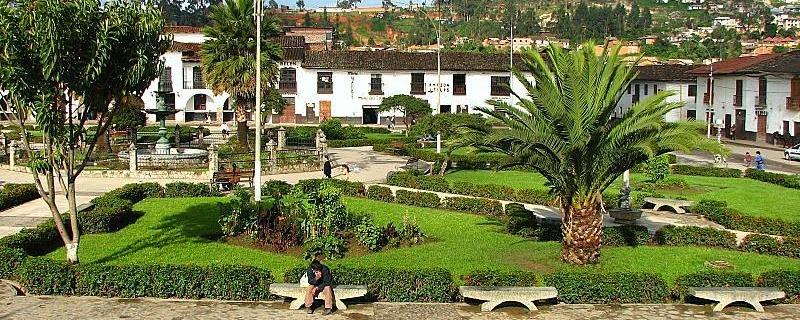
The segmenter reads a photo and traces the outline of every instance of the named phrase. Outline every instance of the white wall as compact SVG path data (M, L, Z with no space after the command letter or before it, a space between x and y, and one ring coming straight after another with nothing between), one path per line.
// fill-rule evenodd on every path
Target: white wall
M673 95L667 98L665 102L674 103L683 103L682 107L671 111L665 116L665 120L672 122L686 119L687 110L695 110L695 98L689 96L689 85L695 83L687 82L646 81L637 81L632 82L629 90L624 91L623 95L617 105L614 117L621 117L631 108L636 90L636 85L639 85L639 102L654 95L654 89L674 92ZM647 94L645 94L645 85L647 88Z

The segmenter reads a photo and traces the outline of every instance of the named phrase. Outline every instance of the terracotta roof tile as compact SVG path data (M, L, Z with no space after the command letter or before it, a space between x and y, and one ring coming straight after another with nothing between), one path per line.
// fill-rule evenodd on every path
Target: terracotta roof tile
M687 72L696 68L696 66L690 65L650 65L648 66L637 66L637 70L639 73L636 79L638 80L661 81L694 81L698 75L687 73Z
M167 33L201 33L201 29L199 27L191 26L165 26L164 28L164 32Z
M772 58L776 56L775 54L766 54L762 55L739 57L725 60L713 63L713 74L728 74L739 73L744 69L758 63ZM700 75L709 73L710 69L708 65L704 65L688 71L690 73Z
M182 53L182 61L191 62L199 62L200 58L199 54L201 45L197 43L191 43L173 42L170 51L177 51Z
M367 51L318 51L316 52L307 52L305 61L301 64L306 68L352 70L437 70L437 53L415 52L378 51L373 52ZM509 65L509 54L496 54L453 52L442 52L441 57L441 69L451 71L508 71ZM516 55L514 61L522 62L521 56ZM523 63L517 63L514 67L523 67Z
M756 72L779 73L800 74L800 50L797 50L775 55L771 58L752 65L742 70L744 72Z

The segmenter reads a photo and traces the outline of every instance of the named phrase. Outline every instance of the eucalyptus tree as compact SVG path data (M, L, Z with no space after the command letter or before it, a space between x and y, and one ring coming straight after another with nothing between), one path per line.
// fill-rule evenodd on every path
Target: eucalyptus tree
M699 146L709 146L711 142L700 135L695 126L684 123L668 123L663 119L666 113L682 104L666 102L671 92L659 92L635 104L619 119L611 119L618 102L637 74L635 66L624 62L617 46L596 56L593 43L587 43L569 53L556 46L550 46L543 55L533 51L526 52L523 62L532 74L535 85L526 79L519 70L514 70L515 77L526 87L526 96L514 94L519 102L514 105L494 100L487 102L494 108L480 108L484 112L508 128L482 132L486 135L480 145L511 155L511 165L526 166L543 175L547 180L553 194L557 197L563 217L561 229L563 236L561 258L566 262L576 264L598 263L602 240L603 216L603 193L622 173L659 154Z
M406 136L408 136L410 130L410 126L419 118L432 113L432 110L427 101L416 97L404 94L398 94L383 99L377 110L379 112L399 112L403 114L403 122L406 128Z
M77 179L90 161L98 137L107 130L117 112L132 96L141 95L162 68L160 57L169 47L170 40L161 35L164 23L159 10L150 3L137 1L116 1L103 4L95 0L0 0L0 87L8 91L7 96L15 113L14 122L21 127L23 148L30 158L29 164L37 190L50 209L59 235L65 245L68 261L77 264L80 233L75 196ZM29 120L34 119L36 125L43 133L42 147L35 149L29 138ZM66 194L69 216L69 231L61 217L62 209L56 203L57 187ZM97 115L96 126L88 127L89 115ZM84 142L84 149L79 148L80 142Z
M248 148L248 111L254 110L256 79L255 59L256 55L256 28L254 18L254 0L226 0L211 7L211 25L203 28L203 33L210 39L201 44L201 68L206 82L216 95L227 91L231 98L230 104L235 110L237 121L237 135L239 143L242 147ZM267 96L274 87L279 72L277 63L281 58L282 53L280 46L270 40L279 34L278 22L272 17L265 17L261 27L261 81L262 95ZM266 109L273 109L273 106L266 105Z

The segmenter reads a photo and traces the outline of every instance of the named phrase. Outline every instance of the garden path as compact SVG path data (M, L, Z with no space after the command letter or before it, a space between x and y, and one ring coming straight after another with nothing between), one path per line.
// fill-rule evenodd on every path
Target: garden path
M743 307L731 307L722 312L712 314L708 306L680 304L658 304L594 305L564 304L539 306L539 311L529 312L520 306L503 307L492 313L482 313L479 306L460 303L368 303L351 305L346 311L335 313L325 319L372 319L391 320L442 319L551 319L555 320L578 319L607 319L622 320L645 319L762 319L800 319L800 305L783 305L767 306L765 313L757 313ZM288 303L279 301L261 302L225 302L208 300L198 301L147 299L123 299L88 297L54 297L29 296L23 297L0 298L0 319L50 319L67 317L78 319L106 319L119 318L152 319L280 319L288 320L318 318L321 310L312 316L305 314L305 310L288 310Z

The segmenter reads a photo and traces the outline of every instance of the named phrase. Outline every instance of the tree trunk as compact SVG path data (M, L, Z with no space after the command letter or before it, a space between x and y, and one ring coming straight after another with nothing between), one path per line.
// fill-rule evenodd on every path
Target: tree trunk
M599 201L587 201L587 204L583 206L576 206L570 203L563 204L561 209L564 215L562 222L562 232L563 238L561 255L561 259L568 263L581 265L598 263L602 241L602 231L603 225L602 214Z
M237 126L237 136L240 147L246 149L244 150L249 150L248 138L248 134L247 115L246 108L243 106L237 106L236 110Z
M72 243L66 244L66 253L68 262L72 264L79 264L78 253L79 242L74 242Z

